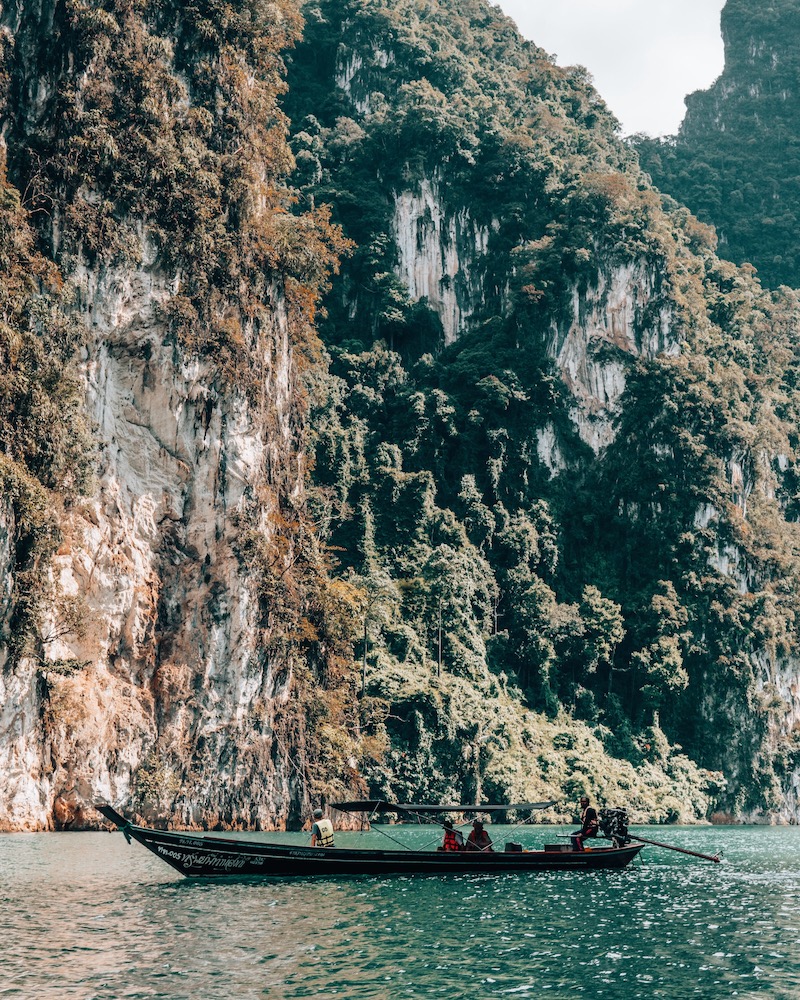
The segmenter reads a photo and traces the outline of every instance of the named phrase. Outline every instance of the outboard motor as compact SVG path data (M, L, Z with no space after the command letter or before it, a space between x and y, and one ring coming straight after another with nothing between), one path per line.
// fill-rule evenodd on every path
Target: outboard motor
M612 841L614 847L622 847L631 841L628 833L628 817L625 809L613 808L599 809L599 828L601 835Z

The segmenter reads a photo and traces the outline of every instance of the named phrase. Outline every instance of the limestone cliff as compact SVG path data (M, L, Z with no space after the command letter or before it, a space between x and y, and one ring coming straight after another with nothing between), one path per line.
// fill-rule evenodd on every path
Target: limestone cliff
M65 496L56 483L48 495L56 534L52 554L38 558L36 581L24 579L21 535L9 502L2 509L3 624L7 640L14 632L14 608L37 599L28 643L0 663L0 829L38 829L94 823L90 806L98 796L179 824L270 826L301 823L313 794L307 770L315 753L302 706L308 683L297 678L326 659L298 643L288 651L281 638L299 616L314 616L309 589L283 598L286 621L276 622L276 581L289 582L299 566L324 579L297 533L305 518L304 410L295 354L311 334L302 294L310 305L330 260L321 224L288 216L281 172L290 163L274 98L279 86L277 54L300 23L291 5L259 10L238 24L214 9L186 11L47 2L8 8L4 13L5 73L10 96L4 129L13 179L27 192L42 249L60 264L67 281L68 314L85 330L76 369L95 446L93 488ZM304 226L305 273L287 262L296 226ZM271 109L271 120L249 122L246 116Z
M303 757L300 746L276 750L281 714L292 688L291 670L267 657L259 640L258 594L235 551L234 515L268 482L267 449L278 455L283 467L294 465L295 489L303 488L296 444L290 428L290 356L284 311L275 307L272 326L260 329L252 357L261 361L265 406L273 411L284 440L266 442L263 417L243 395L219 386L212 361L181 357L156 310L171 293L171 280L146 268L106 275L83 299L91 326L83 363L91 418L99 444L96 494L66 511L61 522L62 539L51 568L55 592L81 600L80 634L61 633L52 612L44 616L43 632L54 636L37 664L23 658L16 672L19 689L5 702L22 701L26 720L12 740L4 733L6 785L16 806L4 822L21 826L48 826L50 802L55 802L55 821L70 821L82 802L100 794L112 801L130 801L144 780L152 782L150 798L178 799L170 814L183 823L232 822L234 804L247 792L245 815L262 824L283 820L302 800L302 790L292 785L293 756ZM50 661L75 661L83 666L68 678L49 668ZM36 768L29 765L37 754L30 741L44 753ZM14 775L13 759L27 763Z

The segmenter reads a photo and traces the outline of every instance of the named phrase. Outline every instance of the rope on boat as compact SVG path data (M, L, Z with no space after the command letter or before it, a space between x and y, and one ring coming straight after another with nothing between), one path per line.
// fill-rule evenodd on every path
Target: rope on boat
M531 811L530 815L512 827L511 831L507 835L507 837L511 837L516 831L527 825L531 825L533 821L534 815L533 811ZM477 853L489 852L490 848L487 846L478 850ZM462 824L465 827L471 824L469 822ZM480 811L478 808L476 811Z
M443 823L433 820L422 814L409 810L409 814L416 816L418 824L428 825L436 825L444 829ZM429 850L432 846L438 842L438 837L437 840L431 841L419 848L411 848L416 852L424 852ZM472 851L474 853L489 853L489 846ZM463 826L465 828L470 825L470 821L458 825L459 827ZM476 812L481 810L476 808Z

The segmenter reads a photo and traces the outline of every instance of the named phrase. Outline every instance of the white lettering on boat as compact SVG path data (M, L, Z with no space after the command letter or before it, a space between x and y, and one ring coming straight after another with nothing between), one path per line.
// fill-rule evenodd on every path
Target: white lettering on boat
M263 863L263 859L255 856L226 856L215 854L208 854L188 853L176 850L171 850L159 844L157 849L160 854L165 855L181 863L184 868L207 867L223 870L231 870L243 868L247 862L259 865Z

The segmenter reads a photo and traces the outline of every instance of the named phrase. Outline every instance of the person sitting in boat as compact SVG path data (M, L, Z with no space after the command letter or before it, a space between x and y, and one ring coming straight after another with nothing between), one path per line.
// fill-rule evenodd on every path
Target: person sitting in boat
M473 822L473 828L468 837L466 847L467 851L493 852L492 842L488 834L484 829L483 822L476 818Z
M330 820L324 817L323 809L318 808L313 811L314 821L311 832L311 847L334 847L334 833L333 826Z
M599 823L597 811L590 804L590 799L585 795L580 798L581 818L581 829L573 833L570 837L574 851L584 851L583 843L587 839L596 838L598 834Z
M446 818L443 822L444 834L442 845L442 850L447 851L464 851L464 840L461 832L454 828L452 820Z

